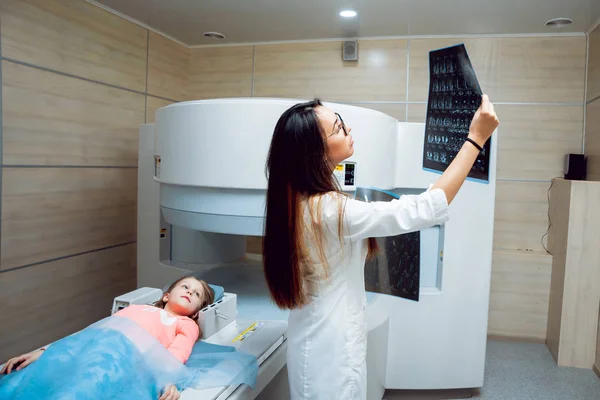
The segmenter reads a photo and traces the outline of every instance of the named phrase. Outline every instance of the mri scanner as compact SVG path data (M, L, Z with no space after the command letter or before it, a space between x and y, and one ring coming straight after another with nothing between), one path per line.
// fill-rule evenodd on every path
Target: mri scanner
M285 367L287 312L278 309L270 300L259 256L246 254L246 236L262 236L266 189L265 162L275 124L285 109L302 100L255 98L233 98L175 103L156 110L155 123L140 126L138 184L138 287L161 288L181 276L192 273L212 284L221 286L236 300L229 307L218 303L203 323L213 326L203 339L220 344L232 344L231 339L251 328L255 352L260 364L256 387L217 388L202 392L189 389L183 392L182 399L215 399L288 398ZM381 399L385 389L433 389L474 388L483 386L491 263L496 169L496 135L492 136L488 182L466 181L450 208L450 222L421 231L420 245L420 292L418 301L375 292L368 292L368 399ZM399 196L422 192L439 178L439 174L422 168L425 124L400 122L385 113L350 105L326 103L352 127L356 153L336 169L336 177L345 192L352 194L360 187L377 188Z

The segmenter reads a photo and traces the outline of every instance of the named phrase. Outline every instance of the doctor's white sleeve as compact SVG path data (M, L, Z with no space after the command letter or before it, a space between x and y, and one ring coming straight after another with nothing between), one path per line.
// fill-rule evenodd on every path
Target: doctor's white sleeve
M351 240L364 239L372 237L384 237L413 232L446 222L449 218L447 199L443 189L438 188L416 195L405 195L391 201L365 202L353 199L347 199L344 210L344 228L345 236Z

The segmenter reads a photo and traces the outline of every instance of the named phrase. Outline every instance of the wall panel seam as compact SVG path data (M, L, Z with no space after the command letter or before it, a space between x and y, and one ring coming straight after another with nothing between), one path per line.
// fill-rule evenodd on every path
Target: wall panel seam
M582 102L580 103L562 102L551 103L545 102L497 102L493 101L493 105L509 105L532 106L542 106L575 107L581 107L586 104ZM383 101L363 100L365 101L357 100L347 100L337 101L333 100L329 102L332 102L342 104L399 104L427 105L427 101L416 101L394 100ZM599 95L596 99L600 97Z
M0 167L5 168L15 168L13 169L22 168L27 168L31 169L36 168L63 168L67 169L80 168L84 169L87 168L96 169L100 168L111 169L136 169L139 167L136 165L77 165L73 164L73 165L68 164L64 165L60 165L44 164L40 165L30 164L1 164Z
M405 121L409 122L408 121L408 108L409 100L410 70L410 40L411 39L407 40L407 57L406 76L406 94L405 98L406 102L405 113Z
M251 97L254 97L255 85L255 60L256 50L256 46L253 46L252 66L251 85Z
M582 148L581 153L585 154L586 129L587 115L587 98L588 90L587 92L588 81L589 63L590 37L588 33L586 36L586 52L585 61L584 84L584 102L585 106L583 108L583 116L582 139Z
M24 66L47 72L54 73L63 76L81 80L88 82L93 83L104 86L122 90L137 94L144 95L144 97L148 93L124 87L80 76L68 73L63 72L49 68L25 62L10 58L4 57L0 57L0 60L5 61ZM150 96L168 101L177 102L177 100L171 99L166 97L155 95Z
M102 248L93 249L77 253L67 255L46 260L36 262L12 268L6 269L1 269L0 274L12 271L20 270L31 267L38 266L44 264L84 255L95 253L120 247L122 247L136 243L138 241L130 241L128 242L122 243L114 245L102 247Z
M596 96L590 100L589 99L586 103L586 106L600 99L600 95Z
M147 48L146 63L145 84L144 108L144 123L147 123L147 115L148 93L148 86L149 64L149 30L147 30Z

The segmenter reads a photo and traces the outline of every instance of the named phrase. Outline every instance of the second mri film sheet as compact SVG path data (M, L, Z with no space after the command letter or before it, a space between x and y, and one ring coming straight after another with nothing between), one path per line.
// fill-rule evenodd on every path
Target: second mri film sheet
M469 132L470 125L474 115L481 103L482 92L464 45L460 44L455 46L429 52L429 66L430 78L423 157L423 168L436 172L443 172L450 164L465 142ZM490 141L488 140L475 162L468 176L473 179L489 183Z
M388 237L380 237L376 238L379 248L377 256L365 262L365 289L370 292L386 294L419 302L420 282L420 231ZM358 187L355 193L355 198L364 202L379 201L391 201L399 196L381 189Z

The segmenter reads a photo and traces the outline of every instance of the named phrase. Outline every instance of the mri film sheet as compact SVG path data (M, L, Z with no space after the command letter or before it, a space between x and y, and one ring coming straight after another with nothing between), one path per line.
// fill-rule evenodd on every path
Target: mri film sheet
M377 256L365 262L365 287L367 291L390 295L412 300L418 301L420 284L420 232L411 233L388 237L376 238L379 248ZM357 188L356 193L356 199L364 201L390 201L399 197L395 194L375 189Z
M470 125L474 115L481 103L482 92L464 45L460 44L455 46L429 52L429 67L430 77L423 159L423 169L439 172L443 172L455 158L468 136ZM489 182L489 167L490 141L488 140L475 162L468 176L473 179Z

